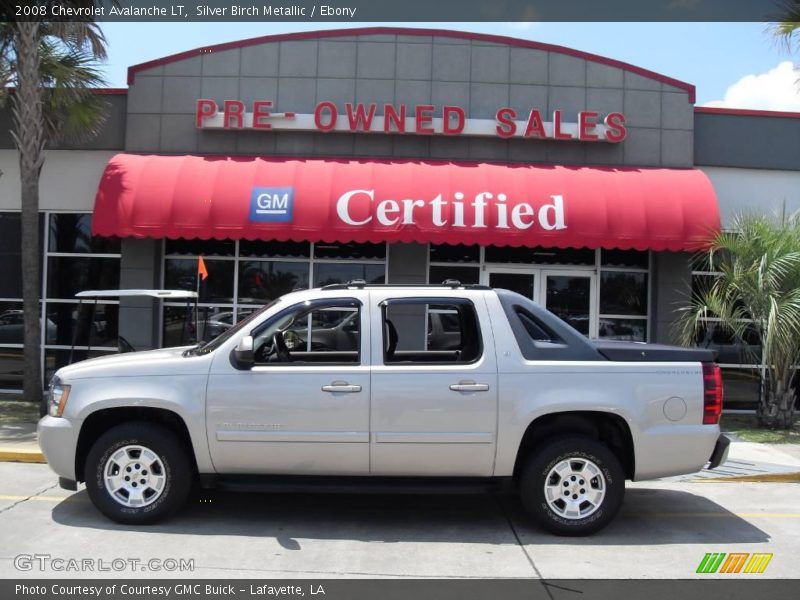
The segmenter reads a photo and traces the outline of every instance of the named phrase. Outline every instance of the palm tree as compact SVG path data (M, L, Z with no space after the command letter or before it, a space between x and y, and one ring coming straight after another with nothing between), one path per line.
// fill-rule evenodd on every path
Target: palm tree
M752 344L754 334L760 339L762 356L755 360L763 365L765 377L757 412L760 424L770 427L792 428L794 418L796 365L800 362L800 218L796 215L779 219L756 215L736 217L730 230L716 235L707 254L697 257L719 275L696 293L682 310L678 323L680 339L684 345L693 345L709 317L719 319L718 326L732 336L734 341L746 347Z
M95 22L52 23L31 21L27 22L8 22L0 24L0 77L15 86L12 94L13 136L19 152L21 191L22 274L24 327L24 370L23 399L43 404L40 362L40 283L39 180L47 144L65 136L75 139L95 136L105 117L105 101L92 92L92 88L101 87L105 82L96 66L99 60L105 59L105 39ZM92 3L76 1L70 3L78 6Z
M784 41L789 45L796 40L796 34L800 28L800 0L782 0L780 3L780 8L775 21L770 27L773 34L780 39Z

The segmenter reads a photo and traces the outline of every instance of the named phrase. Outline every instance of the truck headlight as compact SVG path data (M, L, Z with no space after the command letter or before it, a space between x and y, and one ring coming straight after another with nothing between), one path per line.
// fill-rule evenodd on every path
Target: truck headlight
M62 417L70 392L71 386L66 384L61 383L58 379L54 378L49 387L48 393L49 399L48 398L49 415L55 417Z

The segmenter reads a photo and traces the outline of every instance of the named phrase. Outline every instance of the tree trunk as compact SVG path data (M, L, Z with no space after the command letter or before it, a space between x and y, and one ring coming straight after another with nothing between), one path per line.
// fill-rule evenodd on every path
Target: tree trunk
M787 430L792 428L794 420L795 393L791 389L784 392L778 399L778 405L777 426Z
M776 409L772 392L770 379L762 374L761 379L761 386L758 404L756 410L757 423L761 427L770 428L774 427L774 423L776 415Z
M782 386L775 386L779 389L773 389L769 386L764 392L762 398L759 403L756 413L759 425L768 428L772 428L791 429L794 421L795 393L790 386L788 390Z
M24 323L24 400L38 403L45 411L41 370L41 309L40 304L41 284L39 258L40 254L39 210L39 173L44 160L44 138L41 89L39 79L40 56L39 51L39 22L18 22L16 26L17 86L13 105L14 128L13 134L19 151L19 159L21 186L21 259Z

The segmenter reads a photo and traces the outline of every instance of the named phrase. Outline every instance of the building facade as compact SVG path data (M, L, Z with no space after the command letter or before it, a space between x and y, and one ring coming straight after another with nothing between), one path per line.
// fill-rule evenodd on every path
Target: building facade
M130 67L128 89L106 91L110 113L100 137L79 146L63 142L49 150L41 181L42 273L42 358L46 378L68 361L74 343L76 358L116 352L119 337L137 349L185 343L187 334L211 337L268 300L296 288L360 279L370 282L435 283L450 279L513 289L535 299L589 336L655 342L674 342L675 311L707 274L691 260L699 234L729 224L736 213L749 210L794 212L800 204L800 115L696 108L694 86L604 57L529 41L459 32L373 28L280 35L203 48ZM22 347L18 166L10 129L10 110L0 111L0 171L0 389L11 394L21 389ZM148 288L197 289L198 257L202 256L209 275L200 285L198 331L187 332L186 304L142 299L106 300L81 324L74 294L87 289ZM751 409L758 397L759 367L710 324L699 343L719 348L726 382L726 406Z

